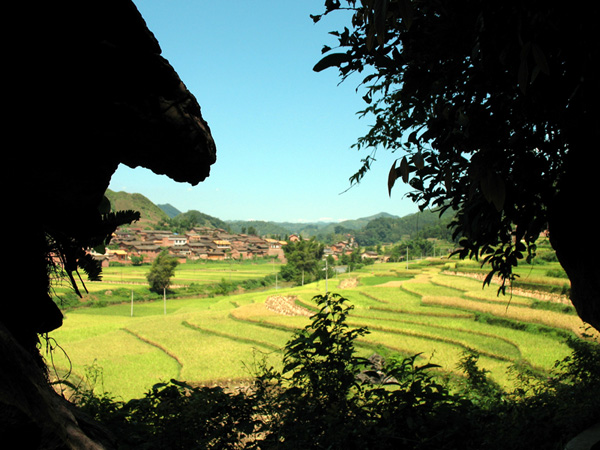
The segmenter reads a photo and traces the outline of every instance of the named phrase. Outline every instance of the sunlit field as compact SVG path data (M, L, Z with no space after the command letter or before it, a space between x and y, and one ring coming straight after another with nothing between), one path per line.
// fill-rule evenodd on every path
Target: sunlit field
M201 384L236 384L251 379L262 364L280 367L283 348L294 332L310 322L309 315L286 315L267 307L267 298L274 295L293 299L294 305L315 312L314 296L325 293L326 288L347 298L354 307L349 317L349 326L366 328L371 332L357 341L357 351L366 357L376 352L385 356L419 354L419 363L437 363L441 376L461 376L456 366L466 351L475 351L479 356L479 363L499 383L509 387L514 381L511 368L518 365L543 373L570 353L565 337L581 334L585 326L576 315L535 307L536 298L516 295L497 296L497 286L482 288L481 281L445 272L445 262L432 260L408 265L404 263L375 264L358 271L299 287L279 287L224 296L173 298L145 301L124 302L103 307L74 309L66 312L64 326L53 332L54 351L46 356L52 372L64 377L68 372L71 384L86 383L96 390L124 399L142 396L153 384L174 379ZM270 262L261 264L186 264L179 266L172 283L185 287L193 283L213 283L229 276L233 279L262 278L278 270L278 265ZM142 289L147 268L121 267L106 269L103 282L89 284L90 292L106 290L110 285Z

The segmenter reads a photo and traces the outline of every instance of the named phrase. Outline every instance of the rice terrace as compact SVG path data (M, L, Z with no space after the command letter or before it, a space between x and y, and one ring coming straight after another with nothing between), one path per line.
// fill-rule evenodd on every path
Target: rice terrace
M349 316L349 327L367 327L369 332L357 341L357 348L364 357L374 354L408 356L418 354L419 364L436 364L441 375L449 377L461 376L457 364L466 351L479 355L478 363L497 383L510 388L515 381L515 368L524 367L543 374L572 352L566 343L567 336L578 336L589 331L570 306L562 303L559 294L550 299L537 292L515 290L499 296L495 284L483 288L481 279L473 275L479 266L467 261L456 262L442 257L410 262L373 264L353 272L340 274L331 279L293 287L276 282L270 286L235 290L222 288L244 280L262 280L279 269L271 262L180 264L173 279L175 295L164 298L144 298L146 267L109 267L104 270L102 282L88 282L86 301L97 306L72 308L65 313L64 325L50 335L49 346L54 350L45 356L53 374L73 385L85 384L99 393L106 392L124 400L141 397L153 384L175 379L198 385L239 385L252 378L258 364L281 365L283 347L295 331L307 325L315 311L314 296L334 292L348 299L354 307ZM519 268L520 278L559 287L565 280L549 276L547 265ZM198 287L212 285L215 290L199 295Z

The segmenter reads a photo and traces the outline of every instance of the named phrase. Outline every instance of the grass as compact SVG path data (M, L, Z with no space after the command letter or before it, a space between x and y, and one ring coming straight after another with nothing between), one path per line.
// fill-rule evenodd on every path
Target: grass
M281 351L294 332L310 322L307 316L285 316L267 309L264 302L269 295L295 295L298 305L314 310L313 296L325 292L325 281L299 287L275 289L227 296L168 299L165 304L162 300L134 302L132 316L130 301L101 308L83 308L67 312L64 326L52 333L69 358L56 351L52 363L63 373L71 370L75 379L84 379L92 368L103 375L96 387L126 399L140 396L155 383L173 378L200 384L220 384L239 383L253 376L253 367L264 359L270 366L281 364ZM499 383L510 386L509 368L515 364L528 366L540 372L546 371L570 353L560 333L579 333L581 322L576 316L532 307L536 300L526 297L498 298L493 287L482 290L481 281L442 273L443 266L429 262L416 269L406 270L405 264L377 264L327 281L329 290L347 297L354 308L348 320L351 326L366 327L371 331L356 344L366 356L374 352L409 355L421 353L420 359L438 364L442 373L457 377L457 364L464 352L472 349L480 354L479 364ZM202 283L224 274L229 267L225 264L186 265L181 265L178 274L180 282ZM117 286L123 286L124 280L136 283L143 274L143 269L118 268L107 275ZM272 271L271 264L248 264L239 265L239 273L230 272L232 277L263 277ZM340 281L357 277L358 283L351 288L340 289Z
M171 280L173 288L177 289L177 296L209 296L214 295L214 287L224 281L228 283L236 284L248 280L264 280L267 276L272 275L280 269L281 263L270 259L234 261L200 261L191 263L181 264L176 268L175 273ZM140 266L112 266L103 269L102 281L85 281L78 286L83 295L83 299L76 298L70 285L64 283L54 286L54 292L62 300L58 303L64 307L77 307L83 303L88 304L103 305L128 301L133 296L135 300L158 300L163 295L149 291L146 276L150 269L150 264ZM173 297L170 291L166 296Z

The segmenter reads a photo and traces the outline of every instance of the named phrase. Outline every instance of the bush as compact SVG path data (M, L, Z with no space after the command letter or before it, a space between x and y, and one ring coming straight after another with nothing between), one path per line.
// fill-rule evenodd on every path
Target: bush
M107 426L118 436L119 449L151 450L226 449L240 449L240 443L244 443L244 448L253 448L253 433L256 428L253 397L240 392L231 394L218 387L194 387L172 379L169 383L156 384L142 399L136 399L125 402L117 402L107 396L87 395L80 399L82 409Z
M62 293L54 296L54 300L58 307L64 310L74 307L79 306L81 301L81 297L74 292L68 292Z
M315 298L320 309L312 318L312 323L295 335L285 348L284 368L281 373L270 370L259 378L263 387L260 391L271 393L262 404L268 406L266 416L270 418L267 427L268 433L260 448L267 449L354 449L439 448L452 434L451 427L460 430L456 423L461 422L464 415L453 413L464 407L464 402L451 394L428 373L435 365L416 366L417 356L383 362L378 358L362 358L355 355L355 340L369 333L365 328L349 328L345 322L352 308L345 298L332 294Z
M546 275L549 277L559 278L564 279L568 279L568 276L564 269L550 269L546 271Z
M265 404L269 406L269 433L263 448L351 448L356 436L357 392L361 391L356 377L366 362L355 355L354 340L365 334L364 328L348 329L345 320L351 308L343 298L333 294L314 297L320 309L312 318L312 323L296 334L286 345L283 362L284 366L282 373L270 372L260 380L277 386L275 398L268 398Z

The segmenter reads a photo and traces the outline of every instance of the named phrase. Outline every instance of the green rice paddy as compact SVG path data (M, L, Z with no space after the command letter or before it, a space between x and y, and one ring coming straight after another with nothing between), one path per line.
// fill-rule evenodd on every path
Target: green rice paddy
M328 289L349 299L354 308L349 317L349 326L366 327L371 332L357 342L358 351L367 356L372 353L412 355L419 353L421 362L431 362L440 366L440 372L458 376L457 365L464 352L470 349L480 353L479 363L497 381L506 386L511 386L510 368L517 363L541 372L550 370L555 362L571 354L563 336L582 332L584 325L577 316L533 308L534 298L516 296L497 296L494 285L483 290L480 281L444 273L442 264L405 267L405 263L372 265L363 270L330 280L293 288L283 288L208 298L171 299L145 302L122 303L99 308L82 308L66 312L64 325L52 333L55 351L45 356L51 369L62 375L69 373L71 383L88 382L94 374L93 388L125 400L142 396L153 384L173 379L202 384L236 384L252 378L256 365L264 363L280 367L283 348L294 332L309 323L309 317L283 315L266 307L266 299L272 295L294 298L296 305L315 310L312 298ZM278 269L270 264L218 265L185 264L179 268L173 282L180 285L215 282L230 276L237 279L261 278ZM105 290L107 285L132 286L145 281L145 269L126 267L106 270L103 285L93 285ZM344 288L340 281L356 278L357 283Z

